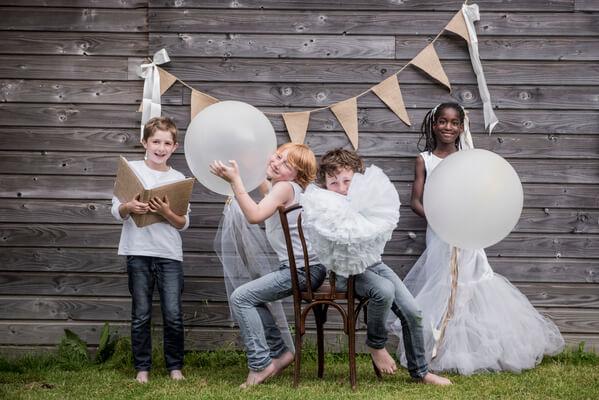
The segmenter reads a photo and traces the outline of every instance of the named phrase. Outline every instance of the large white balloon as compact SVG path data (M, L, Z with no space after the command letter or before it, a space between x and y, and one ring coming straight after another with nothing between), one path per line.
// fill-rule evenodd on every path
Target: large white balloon
M424 191L423 202L427 220L433 230L445 241L460 248L475 249L488 247L498 242L508 235L519 220L523 204L523 189L517 173L509 163L497 154L481 149L461 150L449 156L439 164L427 178Z
M229 183L209 172L209 164L216 160L220 160L226 163L230 160L236 160L239 166L241 176L247 191L255 189L265 178L266 167L268 159L276 150L276 138L274 130L270 122L262 112L249 104L237 101L223 101L209 106L198 113L188 126L184 144L186 161L191 171L201 184L214 192L225 195L233 195Z

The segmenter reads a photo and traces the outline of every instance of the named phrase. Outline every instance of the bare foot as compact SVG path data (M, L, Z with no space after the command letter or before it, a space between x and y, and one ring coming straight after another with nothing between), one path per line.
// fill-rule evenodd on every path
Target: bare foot
M185 379L184 375L183 375L181 370L173 370L171 371L170 372L170 377L171 379L176 381Z
M266 368L260 371L255 372L250 370L245 383L241 384L239 388L246 389L252 386L257 385L262 383L265 381L275 373L275 366L272 361Z
M397 369L396 364L394 360L385 348L379 349L374 349L369 347L368 349L371 355L373 361L377 367L382 373L389 374L394 374Z
M425 384L440 385L442 386L447 385L452 385L452 382L448 379L434 374L429 372L421 379L421 382Z
M139 371L136 376L136 381L142 384L145 384L149 382L149 372L147 371Z
M279 357L272 360L272 364L274 364L275 368L275 373L274 371L273 376L279 375L282 371L294 361L294 355L292 352L288 351L284 353Z

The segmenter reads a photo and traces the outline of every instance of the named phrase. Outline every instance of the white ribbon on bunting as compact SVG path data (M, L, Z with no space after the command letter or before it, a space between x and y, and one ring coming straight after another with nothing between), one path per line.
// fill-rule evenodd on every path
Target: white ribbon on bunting
M495 125L499 122L494 112L492 106L489 92L479 56L478 41L476 31L474 26L474 22L480 20L479 8L477 4L467 5L463 3L461 12L462 11L470 39L468 45L473 69L477 77L477 81L480 95L483 105L485 127L490 135Z
M161 49L154 54L151 63L141 64L138 69L137 75L145 79L143 91L140 142L143 138L143 134L144 126L148 120L154 117L159 117L161 114L161 102L160 98L161 94L160 85L160 75L157 66L170 62L166 49Z
M470 121L466 111L464 109L464 127L463 132L459 135L460 149L464 150L469 149L473 149L474 147L473 141L470 129Z

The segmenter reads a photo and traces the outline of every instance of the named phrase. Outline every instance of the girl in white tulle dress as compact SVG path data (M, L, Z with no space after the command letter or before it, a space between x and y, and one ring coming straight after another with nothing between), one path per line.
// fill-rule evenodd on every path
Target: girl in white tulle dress
M542 359L545 354L552 355L563 350L564 341L556 325L538 312L523 294L504 277L493 272L483 249L475 250L458 249L443 241L428 226L426 234L426 249L405 278L404 283L412 293L423 312L426 355L431 369L437 371L452 371L467 375L477 372L506 370L515 372L535 367ZM463 108L457 103L442 103L427 114L422 126L422 136L426 141L424 151L417 156L411 206L415 213L425 218L422 200L426 176L448 155L460 149L473 147L467 120ZM401 343L397 350L400 361L405 362L405 355ZM397 322L394 326L398 334L402 328Z

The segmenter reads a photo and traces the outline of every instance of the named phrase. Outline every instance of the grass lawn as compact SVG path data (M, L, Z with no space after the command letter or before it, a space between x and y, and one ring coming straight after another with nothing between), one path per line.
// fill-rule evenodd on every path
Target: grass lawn
M406 370L400 369L396 375L384 377L382 381L376 381L369 358L363 355L358 356L358 389L353 393L349 387L346 355L327 354L324 380L317 379L314 352L308 352L303 359L302 380L298 389L292 388L292 368L263 385L243 391L237 387L245 379L246 371L244 354L236 351L194 352L186 355L184 372L187 379L181 383L169 380L158 352L155 358L155 367L148 385L139 385L133 379L134 373L129 356L114 357L103 364L67 362L55 355L33 356L16 359L0 358L0 399L162 399L297 399L301 400L324 399L504 399L599 399L599 355L571 350L552 358L546 358L539 367L519 374L507 373L486 373L467 377L447 374L455 384L450 387L432 387L412 382Z

